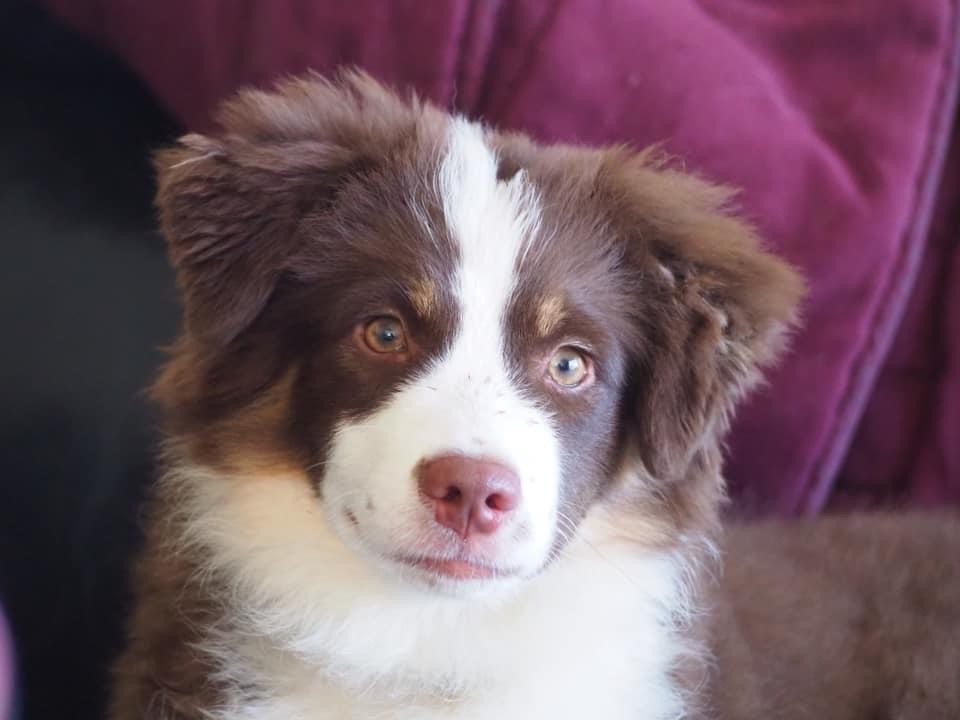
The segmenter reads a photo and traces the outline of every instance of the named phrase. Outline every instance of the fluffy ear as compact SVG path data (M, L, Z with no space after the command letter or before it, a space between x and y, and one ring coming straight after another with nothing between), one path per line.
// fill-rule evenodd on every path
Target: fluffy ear
M266 145L257 146L235 139L227 141L188 134L176 147L159 152L155 157L158 180L157 204L162 228L183 298L186 330L196 339L219 344L229 342L261 312L297 239L297 227L309 198L319 191L324 179L319 169L335 164L334 149L319 147L293 149ZM305 149L317 164L311 168L302 164Z
M682 477L700 452L715 458L736 402L761 380L761 368L775 361L785 344L787 332L796 321L798 305L805 291L801 276L786 262L763 250L752 228L727 211L731 192L640 156L625 167L619 181L628 187L620 198L630 223L632 261L638 269L639 313L636 320L642 329L637 352L637 384L634 410L639 453L648 471L658 478Z
M228 342L254 320L269 298L285 263L298 244L298 230L305 215L330 200L349 168L374 159L412 129L423 110L415 101L403 102L362 72L346 71L330 82L313 75L281 83L273 92L243 91L221 107L219 117L220 132L215 136L187 135L175 146L154 156L159 185L156 202L184 301L187 332L197 339L215 343Z

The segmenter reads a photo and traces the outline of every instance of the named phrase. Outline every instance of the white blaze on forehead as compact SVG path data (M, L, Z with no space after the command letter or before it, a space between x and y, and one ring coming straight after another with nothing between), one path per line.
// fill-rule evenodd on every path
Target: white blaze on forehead
M540 215L536 195L521 172L508 181L497 180L497 159L485 141L482 128L461 119L453 119L438 178L446 232L459 252L452 286L456 296L456 328L446 351L411 381L397 390L378 410L363 419L341 423L333 437L323 482L325 497L343 499L330 502L331 517L339 523L347 510L357 520L356 528L340 526L345 538L359 534L365 546L381 554L414 554L422 549L425 528L432 527L433 519L418 495L415 477L417 464L443 453L459 453L501 461L517 472L523 497L517 510L490 540L502 565L531 573L542 565L553 543L561 472L559 444L551 414L525 393L512 375L505 335L507 314L516 283L516 270L526 247L536 233ZM350 498L371 496L374 510Z
M497 180L497 159L484 140L482 128L458 117L451 122L447 153L441 168L440 179L443 208L447 225L460 252L460 263L458 275L461 310L464 322L494 319L500 324L515 283L515 272L519 259L536 231L540 218L539 203L522 170L505 183Z
M457 117L451 121L447 151L440 170L440 190L447 230L459 252L454 284L458 303L457 330L449 352L433 367L431 386L456 389L462 399L468 400L462 415L473 414L477 430L472 439L494 454L500 449L507 463L522 464L524 459L506 447L512 443L502 437L504 429L532 414L538 416L538 424L549 425L549 416L521 393L511 375L505 336L508 309L514 292L520 260L537 231L540 219L538 198L521 170L508 181L497 180L497 158L485 141L482 127ZM451 450L469 450L452 446Z

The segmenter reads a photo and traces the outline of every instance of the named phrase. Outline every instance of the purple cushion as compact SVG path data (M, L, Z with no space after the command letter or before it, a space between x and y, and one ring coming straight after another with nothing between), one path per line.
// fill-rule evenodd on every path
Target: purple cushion
M241 84L266 84L277 75L354 63L397 85L412 85L432 99L503 126L526 129L541 138L594 143L628 141L638 146L661 141L692 168L742 188L741 205L770 241L810 277L812 291L794 353L737 419L729 468L737 495L753 509L789 513L818 511L826 501L896 331L919 266L955 102L960 25L956 0L815 0L760 3L750 0L615 0L601 4L592 0L432 3L428 13L420 0L383 3L378 0L222 2L103 0L47 0L61 15L120 53L186 126L204 129L215 102Z
M931 506L947 501L960 505L960 384L960 224L960 126L955 126L951 148L927 243L915 286L896 338L880 374L837 481L832 506L843 507L884 504L906 498L916 505Z

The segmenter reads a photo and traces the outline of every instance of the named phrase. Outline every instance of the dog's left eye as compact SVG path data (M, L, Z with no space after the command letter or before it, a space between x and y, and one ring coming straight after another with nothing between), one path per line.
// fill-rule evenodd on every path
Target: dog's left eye
M402 352L406 350L406 342L403 327L398 319L391 317L379 317L368 322L364 329L364 341L369 349L377 353L389 353Z
M585 354L572 347L566 346L556 351L549 362L548 371L552 379L561 386L571 388L581 385L587 378L589 374L589 361Z

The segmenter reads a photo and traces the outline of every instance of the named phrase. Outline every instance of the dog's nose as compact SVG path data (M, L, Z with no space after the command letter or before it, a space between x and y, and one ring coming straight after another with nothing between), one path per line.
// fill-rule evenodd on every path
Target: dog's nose
M456 455L444 455L428 460L421 466L418 479L420 492L434 508L435 518L439 524L451 529L464 538L477 534L492 534L518 505L520 501L520 483L515 473L503 465L492 461Z

